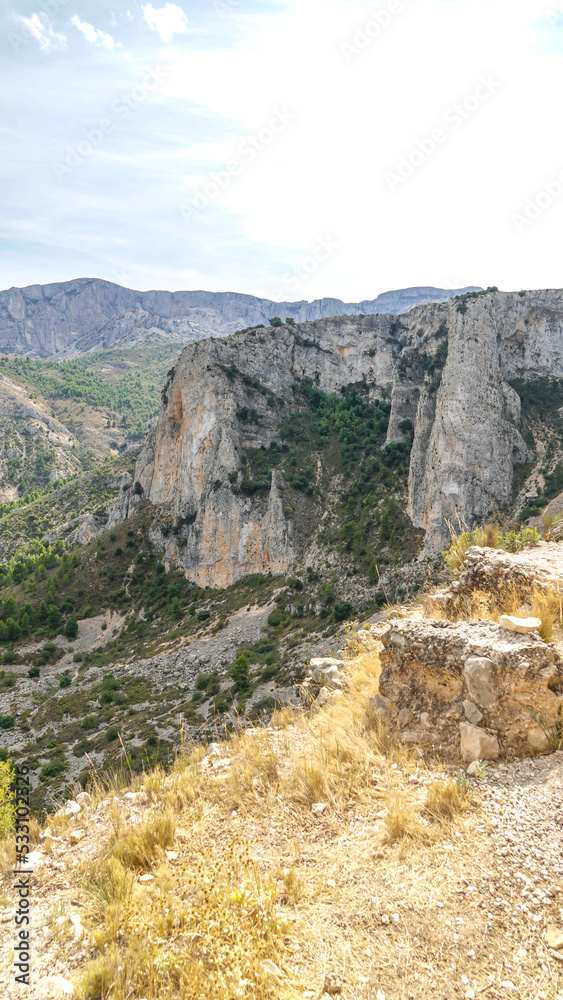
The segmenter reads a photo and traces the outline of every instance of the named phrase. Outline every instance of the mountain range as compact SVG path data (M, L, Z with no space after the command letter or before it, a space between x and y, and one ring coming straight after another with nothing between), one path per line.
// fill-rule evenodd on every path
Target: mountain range
M58 283L11 288L0 292L0 350L12 354L43 358L65 359L125 343L137 343L153 332L183 343L212 336L224 336L246 327L269 324L270 318L277 316L284 320L289 316L297 322L310 321L336 315L355 315L381 313L401 314L418 305L443 301L465 292L478 290L476 286L455 290L430 287L416 287L383 293L373 299L347 304L336 298L324 298L313 301L281 302L233 292L183 291L135 291L101 279L80 278Z

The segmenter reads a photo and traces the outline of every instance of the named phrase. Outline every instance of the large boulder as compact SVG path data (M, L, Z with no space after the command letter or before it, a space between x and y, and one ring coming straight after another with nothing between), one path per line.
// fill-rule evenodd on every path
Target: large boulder
M391 622L382 635L380 691L392 722L399 729L408 709L415 719L402 734L404 739L415 741L417 731L427 739L429 726L435 741L450 749L460 748L460 736L464 735L465 759L474 752L476 721L481 742L489 756L496 751L494 739L502 755L512 757L523 752L531 745L527 735L537 726L534 717L540 717L549 725L556 724L563 701L563 658L555 646L545 643L536 633L524 634L509 632L491 621L479 620L454 622L430 619L405 619Z
M470 594L477 589L498 596L505 594L508 587L514 588L525 598L534 587L543 590L551 588L558 590L563 588L563 546L553 543L541 542L519 552L511 553L499 548L473 546L468 549L465 557L464 566L459 578L450 587L451 594Z

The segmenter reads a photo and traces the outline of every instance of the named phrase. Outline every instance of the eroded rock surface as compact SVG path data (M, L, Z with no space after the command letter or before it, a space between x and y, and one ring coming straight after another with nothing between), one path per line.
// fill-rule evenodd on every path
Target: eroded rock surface
M546 643L535 634L522 635L505 631L495 623L483 620L456 622L407 619L393 622L382 635L380 692L387 701L387 710L392 721L399 726L399 714L408 708L415 720L410 728L413 733L427 722L429 718L436 740L453 748L460 747L460 736L465 749L464 759L478 759L470 756L478 742L474 723L479 722L481 746L493 755L494 743L484 737L495 738L503 755L525 750L530 731L536 726L533 714L553 726L563 703L563 658L555 646Z

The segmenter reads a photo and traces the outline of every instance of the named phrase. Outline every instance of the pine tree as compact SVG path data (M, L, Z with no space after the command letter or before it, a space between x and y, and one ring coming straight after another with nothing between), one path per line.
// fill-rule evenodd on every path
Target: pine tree
M250 673L249 669L250 665L248 657L244 651L239 651L236 655L235 661L231 669L230 674L235 683L234 686L237 691L241 691L247 689L250 683Z

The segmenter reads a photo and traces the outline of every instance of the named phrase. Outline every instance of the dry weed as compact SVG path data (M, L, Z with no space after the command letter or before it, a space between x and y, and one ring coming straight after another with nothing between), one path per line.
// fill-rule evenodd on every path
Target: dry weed
M120 822L114 825L114 833L110 841L110 851L113 857L127 867L145 870L152 867L154 863L162 858L164 849L171 847L174 840L176 825L175 819L170 811L148 813L142 823L138 825L131 825L124 829Z

